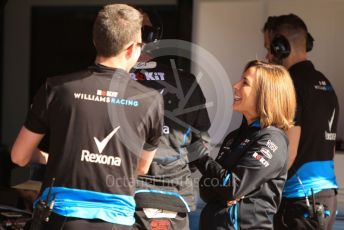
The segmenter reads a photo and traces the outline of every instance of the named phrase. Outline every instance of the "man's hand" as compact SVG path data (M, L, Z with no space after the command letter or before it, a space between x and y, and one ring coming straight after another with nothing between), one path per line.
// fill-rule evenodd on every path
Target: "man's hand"
M138 163L137 171L137 175L146 175L149 170L150 165L153 159L156 152L156 148L155 150L151 151L142 150L140 157L140 159Z
M227 207L230 207L235 204L242 199L244 199L244 196L240 198L235 200L229 201L227 201Z

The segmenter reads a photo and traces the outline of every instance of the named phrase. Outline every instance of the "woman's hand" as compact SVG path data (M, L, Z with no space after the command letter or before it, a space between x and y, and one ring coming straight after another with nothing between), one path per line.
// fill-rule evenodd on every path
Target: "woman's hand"
M236 203L242 199L244 199L244 196L240 198L235 200L227 201L227 207L231 207L231 206L236 204Z

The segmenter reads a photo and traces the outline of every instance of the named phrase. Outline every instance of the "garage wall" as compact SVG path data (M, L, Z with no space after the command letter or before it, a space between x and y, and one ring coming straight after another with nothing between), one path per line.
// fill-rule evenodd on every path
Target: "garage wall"
M225 69L232 84L236 82L241 76L242 70L247 61L255 58L264 59L266 52L263 46L263 36L261 30L267 17L271 15L276 15L294 13L303 18L315 40L313 51L309 53L309 59L314 62L315 66L329 78L335 88L340 103L341 111L339 122L339 130L337 134L339 138L344 139L344 79L341 68L344 63L342 56L344 53L344 27L342 24L344 21L344 1L338 0L247 0L195 0L194 9L194 22L193 41L209 51L218 59ZM240 124L241 116L235 113L233 114L229 130L236 128ZM208 95L214 92L208 92L206 86L202 88Z

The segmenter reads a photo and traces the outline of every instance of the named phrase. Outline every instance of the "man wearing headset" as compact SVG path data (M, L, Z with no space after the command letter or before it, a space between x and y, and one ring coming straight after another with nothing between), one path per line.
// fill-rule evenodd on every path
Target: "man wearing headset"
M143 36L142 40L149 43L143 51L138 63L135 65L131 74L132 78L144 85L157 90L163 96L165 108L164 117L163 135L160 141L159 147L148 172L147 175L139 176L135 199L137 206L135 215L136 221L135 226L139 229L147 229L152 230L159 229L163 230L172 229L184 230L189 229L188 213L195 208L194 192L191 175L191 171L197 169L192 166L192 161L197 159L198 156L191 156L187 154L186 147L191 146L200 150L198 152L207 152L205 144L208 140L208 131L210 123L203 94L194 76L188 72L178 69L174 59L169 59L169 63L162 63L161 59L154 58L154 54L159 52L159 41L162 36L162 25L157 22L159 20L151 20L159 17L151 12L143 13Z
M268 60L285 66L291 74L297 94L297 110L295 118L295 126L288 133L290 145L289 149L288 178L284 188L281 206L275 218L274 229L331 229L334 223L336 214L336 201L337 187L333 161L335 150L336 133L339 110L337 97L329 80L320 72L315 69L311 61L307 60L307 52L313 48L313 39L302 19L295 14L269 17L263 28L264 36L264 45L268 52L266 56Z

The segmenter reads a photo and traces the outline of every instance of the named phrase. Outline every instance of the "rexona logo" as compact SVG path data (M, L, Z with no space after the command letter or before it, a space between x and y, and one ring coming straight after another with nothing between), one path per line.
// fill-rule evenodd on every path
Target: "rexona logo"
M325 131L325 140L336 140L336 133L331 133L332 129L332 127L334 119L335 114L335 110L334 108L333 113L331 117L329 121L328 119L329 132Z
M102 153L104 149L112 137L113 137L120 127L121 126L118 126L109 134L101 141L98 140L98 138L94 137L95 142L99 152L99 154L93 153L92 153L88 150L82 150L81 157L81 161L84 161L92 163L103 164L109 165L120 166L121 164L121 158L112 156L104 155Z

